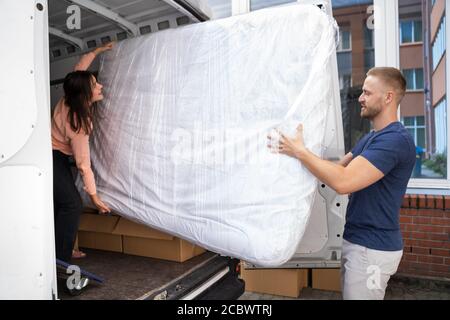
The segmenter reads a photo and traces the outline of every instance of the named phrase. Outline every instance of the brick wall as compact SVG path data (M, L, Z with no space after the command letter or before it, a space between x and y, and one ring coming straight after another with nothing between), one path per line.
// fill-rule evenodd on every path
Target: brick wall
M426 276L450 279L450 196L418 195L405 195L400 214L400 223L404 241L404 254L397 273L401 274L416 276Z

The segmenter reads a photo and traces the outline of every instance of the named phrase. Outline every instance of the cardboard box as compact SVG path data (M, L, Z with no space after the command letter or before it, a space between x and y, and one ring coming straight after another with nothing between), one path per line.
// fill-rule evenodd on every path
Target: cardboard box
M308 269L249 269L241 268L241 277L245 282L245 291L270 294L281 296L284 296L296 298L299 296L302 289L307 286L308 278Z
M340 269L312 269L312 288L315 289L340 292L341 290L341 282Z
M155 258L180 262L183 262L206 251L205 250L184 240L177 238L165 233L128 220L122 217L117 224L113 232L115 235L122 235L123 239L123 252L127 254L150 257Z
M122 241L122 236L120 235L112 234L120 218L116 216L109 216L90 213L83 213L80 218L80 222L78 236L78 243L79 247L96 249L110 251L119 252L123 252Z

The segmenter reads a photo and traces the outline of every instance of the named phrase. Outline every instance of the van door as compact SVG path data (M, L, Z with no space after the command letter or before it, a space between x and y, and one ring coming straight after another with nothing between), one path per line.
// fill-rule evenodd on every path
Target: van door
M2 43L0 66L1 73L0 80L0 230L1 237L0 250L2 257L0 267L0 299L57 299L55 258L54 249L52 158L50 138L49 75L48 17L47 0L23 0L21 1L0 1L0 36Z

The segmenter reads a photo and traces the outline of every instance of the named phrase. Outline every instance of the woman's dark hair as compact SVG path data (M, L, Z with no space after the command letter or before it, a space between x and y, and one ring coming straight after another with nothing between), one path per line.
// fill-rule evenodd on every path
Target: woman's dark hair
M92 87L94 76L90 71L75 71L70 73L65 77L63 87L65 104L69 107L68 118L71 128L78 133L82 128L86 134L91 134L91 125L94 117L95 105L91 106L92 94Z

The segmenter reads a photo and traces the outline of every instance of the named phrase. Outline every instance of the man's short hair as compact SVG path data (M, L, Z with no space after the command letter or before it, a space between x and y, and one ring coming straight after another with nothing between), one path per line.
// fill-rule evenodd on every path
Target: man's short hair
M368 70L367 76L372 76L376 77L380 79L387 85L396 91L398 96L398 102L399 104L405 94L406 90L407 83L402 73L398 69L390 67L376 67Z

